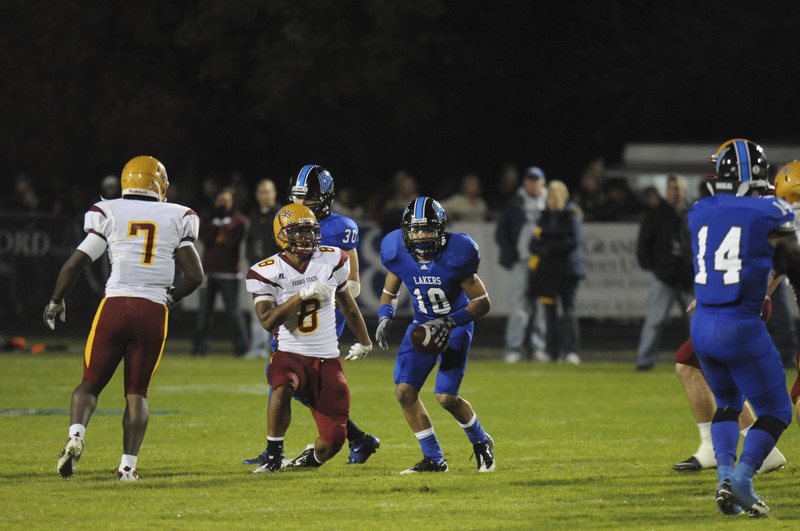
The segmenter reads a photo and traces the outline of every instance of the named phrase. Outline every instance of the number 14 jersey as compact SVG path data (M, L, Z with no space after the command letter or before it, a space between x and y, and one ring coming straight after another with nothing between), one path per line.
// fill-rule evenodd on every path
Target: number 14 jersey
M688 216L689 229L691 233L695 275L695 294L698 305L708 307L730 307L734 313L759 315L765 297L775 250L769 242L768 235L774 231L795 232L794 215L791 206L783 200L773 197L739 197L729 194L720 194L699 200L691 209Z

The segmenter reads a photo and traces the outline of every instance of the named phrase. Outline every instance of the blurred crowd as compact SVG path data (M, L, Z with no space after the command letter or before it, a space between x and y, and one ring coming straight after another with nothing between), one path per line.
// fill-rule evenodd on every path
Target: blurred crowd
M391 185L378 190L366 190L340 183L346 182L332 170L337 179L337 186L334 210L358 221L373 220L386 230L397 227L403 210L410 200L421 194L431 195L442 203L450 221L483 221L496 219L507 202L519 189L525 168L512 164L504 164L495 175L484 176L471 172L421 186L419 179L408 170L400 169L390 178ZM570 191L574 202L582 211L584 221L638 221L647 208L658 204L659 194L653 186L640 191L632 187L626 178L608 175L602 157L589 162L579 176L562 180L571 184ZM120 193L118 175L112 174L99 178L95 188L77 182L68 184L58 180L46 180L21 172L11 180L12 189L0 195L0 211L70 215L82 215L88 207L102 197L108 199L119 197ZM223 189L232 192L235 210L244 213L251 213L258 207L254 192L258 179L247 179L240 173L236 172L224 178L207 177L196 182L187 182L176 177L170 183L168 200L192 207L199 213L212 211L215 197ZM287 177L272 177L279 202L286 198Z

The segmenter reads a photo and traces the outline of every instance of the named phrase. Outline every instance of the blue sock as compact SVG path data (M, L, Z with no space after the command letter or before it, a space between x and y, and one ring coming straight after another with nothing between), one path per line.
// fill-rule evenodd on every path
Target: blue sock
M711 427L711 434L718 467L728 466L732 468L735 462L739 436L738 421L722 421L712 422Z
M775 447L776 441L769 433L763 430L750 428L744 440L742 453L740 459L740 468L744 463L756 470L760 467L764 460L771 451Z
M437 463L441 463L444 459L444 455L437 438L432 427L431 428L415 433L420 445L424 457L434 459Z
M458 423L464 430L472 444L477 444L486 441L488 437L477 417L474 413L472 419L465 424Z

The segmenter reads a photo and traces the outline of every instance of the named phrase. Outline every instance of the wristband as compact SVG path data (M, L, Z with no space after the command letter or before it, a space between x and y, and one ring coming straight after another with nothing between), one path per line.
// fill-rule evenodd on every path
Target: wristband
M395 317L395 309L392 304L384 304L379 307L378 316L379 320L385 317L391 320Z
M452 319L456 326L460 326L468 323L473 321L474 317L469 311L464 308L455 312L448 317Z

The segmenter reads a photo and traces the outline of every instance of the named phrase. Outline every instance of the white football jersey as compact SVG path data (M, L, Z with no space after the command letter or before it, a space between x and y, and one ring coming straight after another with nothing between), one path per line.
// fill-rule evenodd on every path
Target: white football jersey
M340 248L323 246L312 257L304 271L299 271L289 264L280 253L252 266L248 272L246 282L247 290L253 294L254 303L264 300L272 301L279 305L298 293L305 287L320 281L333 288L337 292L345 289L350 269L349 257ZM279 327L277 336L278 348L283 351L311 357L328 358L335 358L339 356L338 339L336 334L335 315L335 300L332 296L328 301L322 301L312 298L302 302L297 313Z
M85 215L84 229L89 235L79 247L95 260L107 247L111 272L106 284L105 297L127 296L143 298L162 304L167 303L167 289L172 286L175 273L175 251L180 247L193 244L198 235L199 219L196 213L188 207L172 203L124 199L103 200L93 205Z

